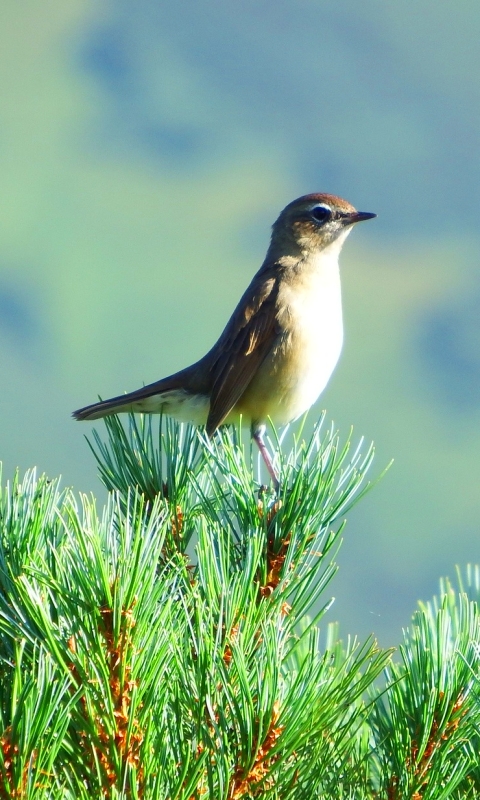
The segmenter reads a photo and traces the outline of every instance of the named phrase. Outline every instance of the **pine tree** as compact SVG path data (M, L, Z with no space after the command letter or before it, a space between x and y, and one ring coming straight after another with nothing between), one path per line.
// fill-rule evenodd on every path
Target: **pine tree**
M130 417L124 427L116 417L106 418L106 440L96 434L90 444L109 495L105 508L32 471L6 485L0 497L0 727L0 798L203 800L382 798L388 800L480 797L480 658L480 570L470 567L455 587L443 580L438 599L419 607L397 653L380 649L374 641L340 640L338 628L322 619L329 606L324 593L333 574L346 513L368 488L367 475L374 449L351 448L351 436L342 444L338 432L319 423L307 444L300 437L285 454L278 439L273 446L282 484L278 495L255 479L251 452L235 429L225 429L210 442L193 428L162 419Z

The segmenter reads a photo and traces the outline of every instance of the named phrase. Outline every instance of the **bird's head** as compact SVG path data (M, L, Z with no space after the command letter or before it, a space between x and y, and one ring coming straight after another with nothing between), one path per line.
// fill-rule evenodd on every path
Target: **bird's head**
M328 194L310 194L298 198L284 208L273 226L271 249L291 255L309 253L313 253L326 248L336 242L340 248L353 225L362 221L374 218L376 214L368 212L359 212L348 202L336 196Z

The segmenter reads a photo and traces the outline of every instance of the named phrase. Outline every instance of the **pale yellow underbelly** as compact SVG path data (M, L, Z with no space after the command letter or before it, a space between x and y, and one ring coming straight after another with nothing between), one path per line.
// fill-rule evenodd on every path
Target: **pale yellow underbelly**
M269 417L275 424L283 425L299 417L315 403L327 384L338 360L342 344L341 331L330 331L331 335L325 338L310 340L298 337L296 341L290 337L285 339L263 363L235 409L254 422L266 422Z

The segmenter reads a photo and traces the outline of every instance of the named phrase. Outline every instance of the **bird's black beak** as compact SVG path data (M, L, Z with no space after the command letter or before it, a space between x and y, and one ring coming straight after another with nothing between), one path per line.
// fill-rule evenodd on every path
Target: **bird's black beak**
M375 213L367 212L358 212L360 211L347 214L343 217L344 225L346 226L354 224L371 219L375 218L377 216Z

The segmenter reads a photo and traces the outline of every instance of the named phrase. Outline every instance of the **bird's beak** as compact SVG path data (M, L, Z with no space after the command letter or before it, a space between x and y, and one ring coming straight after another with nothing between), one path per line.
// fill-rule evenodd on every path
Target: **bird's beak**
M347 226L371 219L377 216L375 213L367 212L354 212L344 216L343 219L344 225Z

